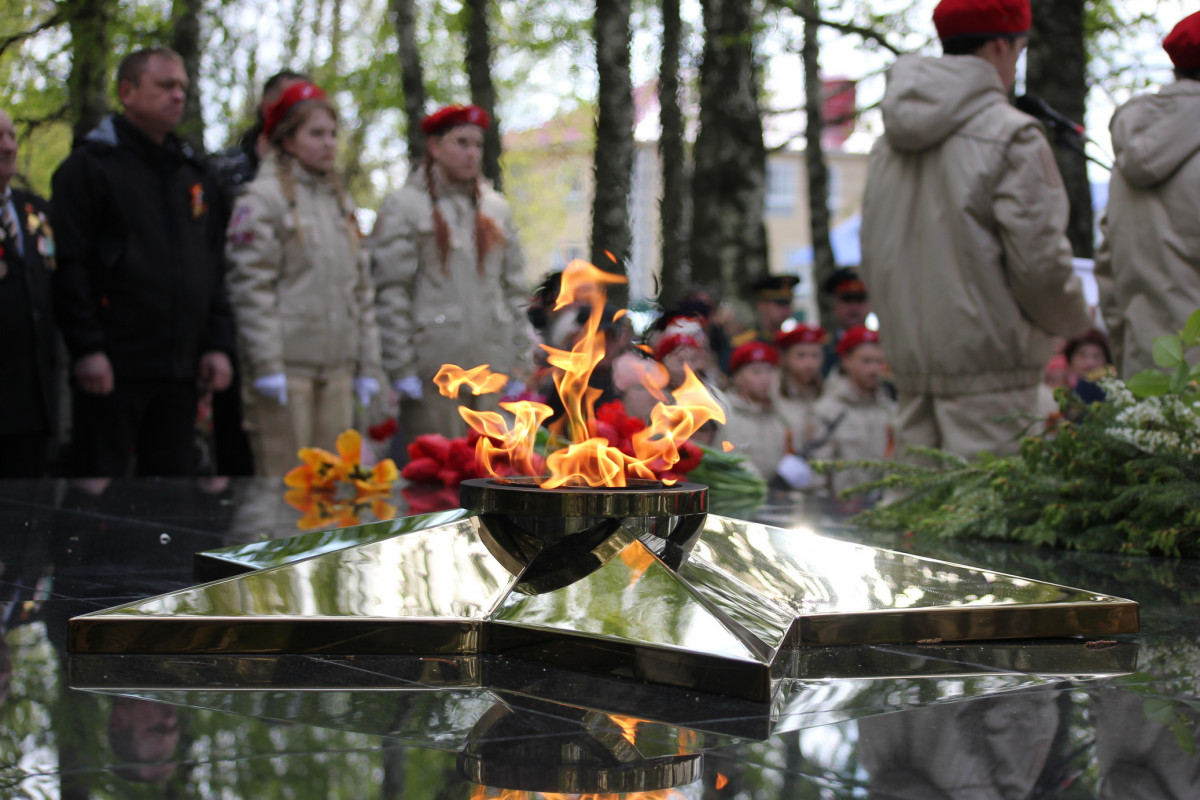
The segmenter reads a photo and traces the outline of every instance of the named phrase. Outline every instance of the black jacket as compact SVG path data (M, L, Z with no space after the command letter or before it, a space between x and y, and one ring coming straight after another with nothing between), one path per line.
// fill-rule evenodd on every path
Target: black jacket
M217 195L204 166L187 146L171 135L160 146L119 115L106 118L61 165L53 177L53 216L58 245L55 297L59 325L73 360L103 350L118 377L195 379L200 355L214 349L233 354L232 318L225 294Z
M49 205L37 195L13 189L12 193L22 246L8 240L0 227L0 332L4 345L0 350L0 435L49 434L55 429L56 413L54 369L55 363L55 330L52 303L52 276L55 265L54 244Z

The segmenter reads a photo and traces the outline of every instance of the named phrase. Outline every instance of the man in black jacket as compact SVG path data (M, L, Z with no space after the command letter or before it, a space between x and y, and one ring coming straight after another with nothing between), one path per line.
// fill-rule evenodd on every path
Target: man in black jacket
M55 340L51 277L55 266L54 241L46 202L34 194L10 188L16 174L18 143L12 118L0 109L0 335L5 345L0 350L0 477L40 477L46 469L48 450L56 421L54 384Z
M188 475L194 470L193 442L199 390L222 391L229 385L233 347L231 317L224 291L216 195L202 162L171 132L181 122L187 79L181 57L169 49L137 51L123 59L117 73L118 93L125 113L108 117L79 144L53 177L53 206L59 253L55 290L58 321L73 362L73 449L77 476L123 476L134 455L140 475Z

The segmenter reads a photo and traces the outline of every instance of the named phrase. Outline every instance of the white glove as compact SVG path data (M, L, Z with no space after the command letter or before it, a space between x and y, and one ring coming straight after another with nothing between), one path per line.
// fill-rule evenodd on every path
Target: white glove
M421 400L423 395L422 381L416 376L410 375L394 381L393 388L403 397L407 397L414 400Z
M280 372L259 377L254 380L253 387L260 395L275 400L282 406L287 405L287 381L285 373Z
M807 462L802 458L793 454L785 454L777 466L776 473L793 489L805 489L811 485L813 472Z
M362 376L354 378L354 391L363 407L369 406L373 396L379 392L380 388L379 384L376 378L369 376Z

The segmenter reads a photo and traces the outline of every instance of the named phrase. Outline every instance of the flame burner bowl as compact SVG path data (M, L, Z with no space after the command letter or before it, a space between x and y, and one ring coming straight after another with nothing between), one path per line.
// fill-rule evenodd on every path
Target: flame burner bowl
M553 591L592 573L636 538L672 568L678 568L696 542L707 514L707 487L689 483L668 484L649 480L631 480L626 487L567 486L551 489L540 488L536 477L470 479L460 485L460 505L479 514L488 551L514 575L523 575L518 590L532 594Z

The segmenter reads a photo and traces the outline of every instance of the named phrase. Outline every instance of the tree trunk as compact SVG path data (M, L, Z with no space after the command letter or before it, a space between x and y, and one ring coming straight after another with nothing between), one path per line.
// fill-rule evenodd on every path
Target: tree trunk
M425 155L425 137L420 127L425 115L425 104L426 100L421 62L416 40L415 0L390 0L398 42L397 50L407 125L407 146L410 164L414 169Z
M831 300L819 289L837 268L830 238L830 212L828 204L828 169L823 150L822 135L824 128L823 111L825 100L819 65L820 47L818 37L820 26L811 20L805 19L802 58L804 68L806 107L806 148L805 155L813 262L812 278L815 285L813 289L819 304L819 322L831 318ZM816 14L819 10L817 0L804 0L805 10Z
M501 145L499 121L496 116L495 109L496 98L491 71L490 23L488 17L490 0L466 0L464 11L467 17L466 65L470 84L471 102L483 109L491 116L492 124L484 133L483 160L483 173L498 190L502 187L502 177L500 165Z
M172 0L172 28L171 47L182 57L188 78L188 87L186 95L183 120L176 133L199 153L205 152L204 139L204 124L200 100L201 29L200 18L203 0Z
M624 275L631 247L629 208L634 154L632 89L630 64L631 56L631 0L597 0L594 31L599 81L594 164L594 190L591 247L592 261L598 268ZM618 291L610 292L616 299L625 293Z
M1087 90L1087 56L1085 42L1085 0L1032 0L1033 28L1028 49L1026 87L1027 92L1040 97L1052 107L1070 119L1082 122L1085 118ZM1056 145L1054 152L1070 201L1069 236L1075 256L1089 258L1094 254L1092 197L1087 172L1087 162L1081 153Z
M117 6L115 0L70 0L63 5L70 31L72 59L68 77L69 111L74 143L78 143L109 112L108 99L110 68L111 37L109 24Z
M687 193L686 187L685 132L679 93L679 68L682 45L682 25L679 0L662 0L663 30L659 92L661 134L658 144L662 171L662 198L660 204L660 214L662 235L661 254L660 301L668 307L679 301L690 288L691 279L686 250L687 236L685 206Z
M706 34L700 74L700 128L695 147L693 179L693 223L691 229L691 260L693 281L714 287L720 297L731 298L744 292L746 285L769 272L764 218L766 156L758 97L757 72L753 49L754 6L741 0L701 0Z

